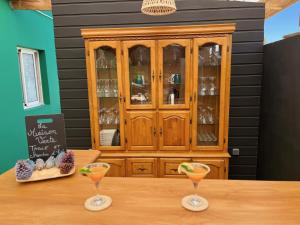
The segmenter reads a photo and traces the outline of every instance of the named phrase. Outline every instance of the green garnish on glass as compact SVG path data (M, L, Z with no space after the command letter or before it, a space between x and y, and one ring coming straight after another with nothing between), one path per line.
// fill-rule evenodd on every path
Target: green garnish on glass
M184 164L181 165L181 166L185 171L189 172L193 172L193 169Z
M91 170L88 168L81 168L79 172L82 174L86 174L91 173Z

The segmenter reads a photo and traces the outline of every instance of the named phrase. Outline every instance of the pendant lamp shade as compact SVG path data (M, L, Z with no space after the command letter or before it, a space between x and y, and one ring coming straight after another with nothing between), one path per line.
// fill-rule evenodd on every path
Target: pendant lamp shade
M143 2L141 10L144 14L155 16L168 15L174 13L176 10L175 0L143 0Z

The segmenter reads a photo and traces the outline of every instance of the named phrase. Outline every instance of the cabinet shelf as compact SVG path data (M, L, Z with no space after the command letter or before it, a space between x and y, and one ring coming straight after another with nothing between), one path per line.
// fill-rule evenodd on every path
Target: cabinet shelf
M218 125L218 123L197 123L198 126L214 126Z
M100 98L112 99L116 99L119 97L117 96L99 96L101 95L97 93L97 97Z

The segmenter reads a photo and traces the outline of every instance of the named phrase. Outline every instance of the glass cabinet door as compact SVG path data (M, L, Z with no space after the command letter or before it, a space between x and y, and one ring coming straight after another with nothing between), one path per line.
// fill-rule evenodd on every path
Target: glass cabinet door
M224 128L224 114L226 67L226 51L227 47L225 38L218 38L202 39L195 39L194 46L194 70L195 74L193 82L194 90L194 99L193 133L193 146L197 149L208 149L221 150L224 142L223 136Z
M189 108L189 82L190 60L190 40L160 40L159 43L159 104L160 108L169 108L180 109Z
M121 67L120 62L120 42L91 42L89 52L90 52L91 76L92 97L94 107L93 117L94 123L94 142L96 147L101 149L101 148L117 150L122 148L124 143L123 136L124 138L123 122L123 110L122 87L120 72Z
M126 100L126 108L131 109L150 109L155 107L155 85L156 81L155 70L155 41L146 40L148 41L141 40L143 41L127 41L123 42L124 56L125 78Z

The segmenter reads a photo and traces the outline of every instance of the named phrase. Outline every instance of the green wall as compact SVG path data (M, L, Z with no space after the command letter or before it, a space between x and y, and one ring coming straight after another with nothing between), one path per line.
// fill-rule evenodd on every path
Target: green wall
M59 86L56 61L53 25L53 20L42 15L35 11L22 10L12 10L9 5L7 0L0 0L0 74L1 78L0 83L0 100L1 98L0 108L0 174L13 166L17 159L28 158L27 149L27 142L25 128L25 116L30 115L34 115L56 113L60 113ZM44 98L46 102L45 105L32 109L24 110L23 106L21 82L19 72L17 50L17 46L43 50L40 58L43 63L41 70L42 74ZM51 12L44 12L51 16Z

